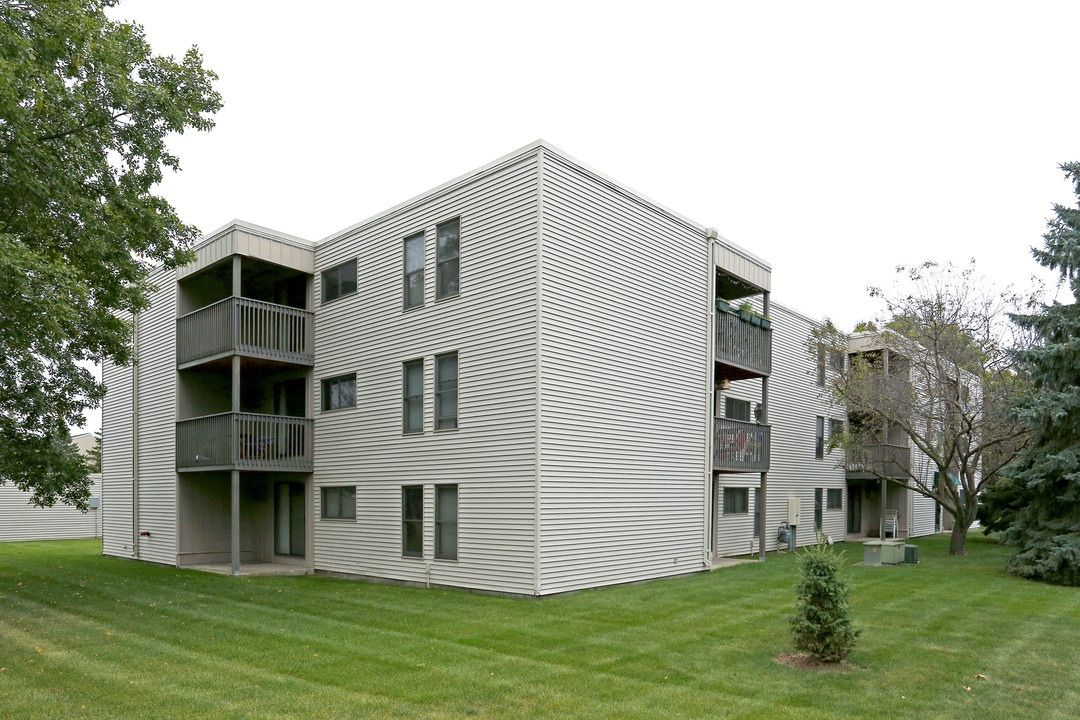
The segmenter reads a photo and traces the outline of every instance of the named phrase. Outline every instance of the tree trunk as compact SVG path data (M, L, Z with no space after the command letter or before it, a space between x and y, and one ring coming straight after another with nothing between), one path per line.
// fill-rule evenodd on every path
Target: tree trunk
M966 555L966 541L968 529L970 522L965 522L965 518L961 517L954 517L954 524L951 533L949 555L962 556Z

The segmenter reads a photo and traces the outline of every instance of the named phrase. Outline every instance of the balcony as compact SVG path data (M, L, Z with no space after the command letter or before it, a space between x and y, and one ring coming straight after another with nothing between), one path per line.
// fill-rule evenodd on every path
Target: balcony
M176 468L178 472L238 469L252 471L313 472L313 419L248 413L222 413L213 415L183 420L176 423Z
M714 425L713 452L713 470L717 472L765 472L769 470L770 458L771 426L725 418L716 418Z
M868 479L880 477L895 479L905 479L910 477L911 459L911 448L905 445L887 444L866 445L862 450L849 452L847 461L845 465L847 479Z
M177 318L177 366L181 369L229 355L236 354L263 359L311 366L314 362L313 340L314 314L309 311L247 298L230 297Z
M723 378L734 380L768 376L771 372L772 347L771 328L756 324L737 313L718 310L716 315L715 361L723 366Z

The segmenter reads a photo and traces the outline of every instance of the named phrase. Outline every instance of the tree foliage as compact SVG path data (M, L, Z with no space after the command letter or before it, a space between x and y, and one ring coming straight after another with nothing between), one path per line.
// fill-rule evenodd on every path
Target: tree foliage
M847 460L868 458L862 469L937 501L955 519L950 553L965 554L967 529L976 518L978 494L1000 476L1002 468L1026 442L1026 428L1010 414L1011 406L1030 389L1025 373L1019 372L1011 351L1030 339L1008 321L1008 311L1024 306L1021 298L1010 290L995 291L985 279L976 276L973 262L964 268L927 262L912 268L899 267L907 289L870 289L871 295L885 301L885 313L878 324L882 331L868 331L856 337L855 350L845 368L828 383L827 390L837 404L847 408L851 421L842 437L830 439L831 446L844 448ZM811 338L812 347L822 343L835 352L847 353L853 338L828 323ZM908 442L930 459L930 469L905 459Z
M826 545L812 545L800 553L797 559L801 577L796 587L797 600L795 613L789 621L795 647L824 662L842 661L851 652L861 631L854 628L849 617L849 598L850 588L846 580L840 576L843 558Z
M1032 249L1037 262L1058 272L1074 297L1070 304L1044 304L1034 313L1015 316L1016 323L1034 332L1040 342L1018 354L1019 361L1032 377L1037 392L1017 407L1017 416L1032 430L1032 445L1018 456L1008 471L1018 484L1018 508L1002 540L1019 545L1020 550L1010 561L1010 571L1020 576L1062 584L1080 585L1080 209L1054 204L1055 217L1049 221L1043 248ZM1067 163L1061 166L1080 199L1080 163Z
M106 390L85 366L106 357L122 364L130 362L130 328L123 315L140 311L147 305L147 271L154 263L174 267L187 261L197 230L180 221L170 204L152 193L165 168L179 170L179 160L166 149L167 136L190 129L208 130L222 101L212 85L217 76L202 67L202 58L194 46L181 60L153 55L139 26L109 20L103 12L116 0L27 0L0 2L0 327L0 479L34 493L33 502L48 506L60 500L85 509L88 493L87 464L70 460L67 426L82 424L84 410L98 406Z

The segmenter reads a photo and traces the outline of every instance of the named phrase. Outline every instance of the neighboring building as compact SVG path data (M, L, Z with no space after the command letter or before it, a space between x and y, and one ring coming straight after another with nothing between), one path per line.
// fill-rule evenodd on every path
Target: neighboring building
M30 503L33 494L8 485L0 485L0 542L90 538L101 536L100 498L99 494L101 475L93 472L90 476L90 506L86 514L71 506L59 503L49 508L36 507ZM85 433L71 437L83 457L98 443L93 433Z
M817 417L843 419L825 406L802 358L812 320L769 303L771 267L742 249L539 141L317 243L237 221L208 236L196 249L197 260L179 271L156 271L151 307L136 319L134 366L104 365L104 553L233 573L285 568L528 595L540 595L700 571L717 557L750 551L758 505L754 490L767 478L767 515L760 520L766 549L777 548L776 525L787 517L788 497L802 500L801 544L813 541L814 500L820 495L825 532L844 536L843 464L818 457ZM719 299L750 302L770 318L741 317Z

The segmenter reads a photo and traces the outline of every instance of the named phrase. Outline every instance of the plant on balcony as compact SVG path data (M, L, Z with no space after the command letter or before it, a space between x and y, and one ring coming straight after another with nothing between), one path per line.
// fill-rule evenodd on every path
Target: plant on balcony
M849 615L849 583L839 575L844 559L827 544L812 545L799 553L798 560L800 579L796 587L797 601L794 615L789 618L795 649L809 653L813 658L823 662L843 661L852 650L861 631L853 627Z

